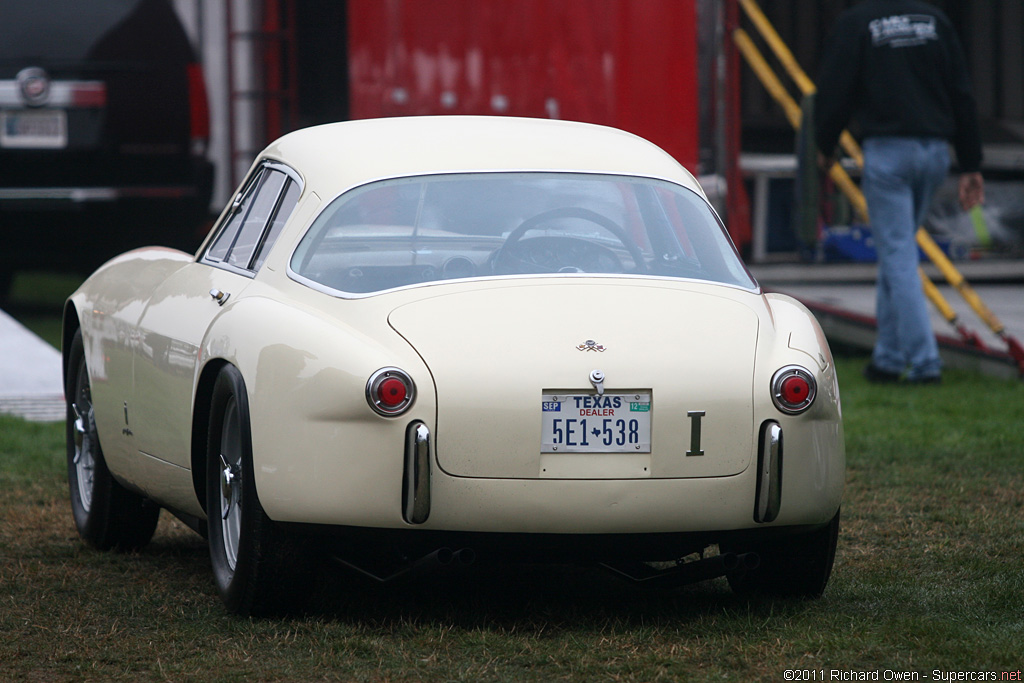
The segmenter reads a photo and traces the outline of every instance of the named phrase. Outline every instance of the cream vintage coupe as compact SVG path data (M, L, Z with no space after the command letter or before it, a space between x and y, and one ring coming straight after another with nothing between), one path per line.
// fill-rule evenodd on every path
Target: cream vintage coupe
M271 609L309 557L329 557L384 580L424 561L481 558L595 562L643 582L685 582L723 575L742 593L819 595L829 579L835 553L844 476L844 444L836 373L823 332L806 309L789 297L763 292L747 271L696 180L664 151L632 134L593 125L513 118L425 117L356 121L310 128L286 135L263 151L196 256L158 247L132 251L105 264L68 299L64 321L69 483L75 522L82 536L95 547L133 549L148 543L164 508L208 536L215 581L228 609L241 614Z

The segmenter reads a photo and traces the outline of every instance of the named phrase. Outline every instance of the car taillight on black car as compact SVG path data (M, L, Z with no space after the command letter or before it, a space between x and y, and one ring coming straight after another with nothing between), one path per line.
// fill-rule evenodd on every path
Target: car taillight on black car
M193 62L187 65L190 120L191 154L198 156L205 155L209 143L210 129L209 107L204 74L200 64Z

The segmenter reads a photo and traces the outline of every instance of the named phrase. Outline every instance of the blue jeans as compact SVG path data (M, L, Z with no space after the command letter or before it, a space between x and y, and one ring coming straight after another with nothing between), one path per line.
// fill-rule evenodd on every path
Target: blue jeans
M867 201L878 259L878 274L876 308L878 333L871 362L879 369L895 373L907 372L906 379L915 380L940 376L941 361L918 271L919 255L915 234L924 218L934 194L947 175L950 163L948 144L945 140L930 138L875 137L866 139L863 148L864 155L863 190Z

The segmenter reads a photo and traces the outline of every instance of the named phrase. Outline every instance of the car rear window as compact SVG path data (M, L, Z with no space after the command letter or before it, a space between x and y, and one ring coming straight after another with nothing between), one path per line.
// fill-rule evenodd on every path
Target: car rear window
M338 197L324 209L299 244L291 260L291 271L301 281L342 293L364 294L410 285L461 278L537 274L597 274L651 276L702 280L749 288L756 287L715 213L699 195L674 183L641 177L570 173L535 172L451 174L380 181L356 188Z

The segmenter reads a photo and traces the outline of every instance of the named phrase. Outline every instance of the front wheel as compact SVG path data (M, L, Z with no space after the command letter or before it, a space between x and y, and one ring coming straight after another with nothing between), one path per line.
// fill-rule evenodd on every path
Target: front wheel
M830 577L835 557L841 513L837 512L828 524L814 531L766 540L762 542L730 545L720 549L724 552L756 552L761 559L758 568L728 576L730 585L736 594L754 596L819 597L824 591Z
M238 369L228 364L220 370L213 387L207 445L206 490L208 533L211 560L216 584L224 604L230 612L241 615L264 613L282 610L289 606L290 590L294 585L292 574L301 559L299 549L266 515L257 497L253 470L251 430L247 396L244 381Z
M78 532L88 543L101 550L117 549L128 551L138 549L150 541L156 529L160 508L149 500L126 489L113 478L105 462L98 435L82 335L80 330L75 333L69 352L65 390L67 409L66 435L67 449L67 466L72 512Z

